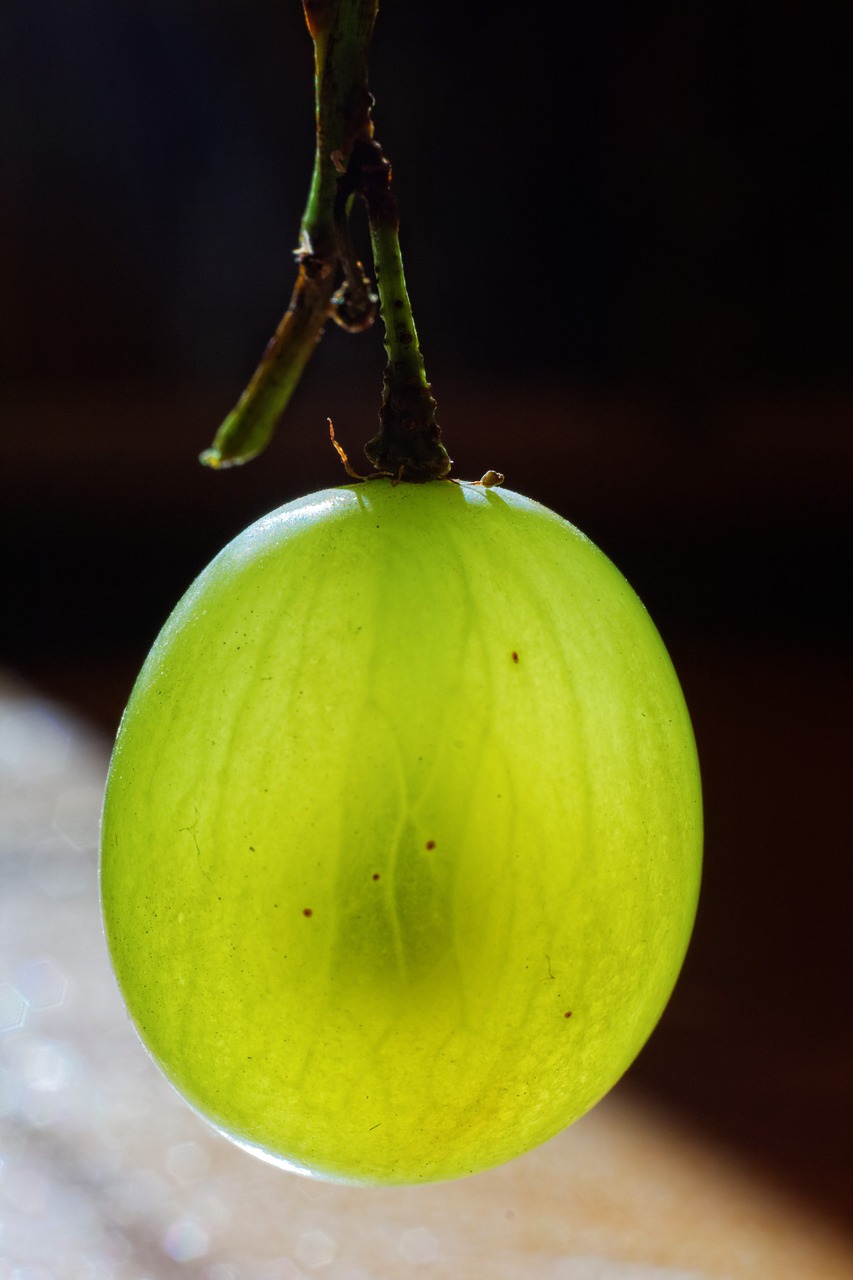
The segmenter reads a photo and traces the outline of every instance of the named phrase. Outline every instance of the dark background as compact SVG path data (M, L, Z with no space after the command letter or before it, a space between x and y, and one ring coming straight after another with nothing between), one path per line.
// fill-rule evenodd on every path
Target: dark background
M851 6L839 3L573 3L552 8L385 0L372 55L378 133L395 165L409 286L456 473L473 479L489 467L579 524L624 570L657 619L682 677L702 754L707 810L707 873L695 940L674 1000L631 1079L836 1215L850 1198L849 880L851 460L851 163ZM5 0L0 11L0 533L1 661L113 732L135 673L163 619L196 572L240 527L286 499L342 479L325 430L328 415L353 456L374 430L383 358L380 335L328 333L270 453L246 468L214 476L195 462L250 374L291 293L294 246L313 155L311 47L296 0Z

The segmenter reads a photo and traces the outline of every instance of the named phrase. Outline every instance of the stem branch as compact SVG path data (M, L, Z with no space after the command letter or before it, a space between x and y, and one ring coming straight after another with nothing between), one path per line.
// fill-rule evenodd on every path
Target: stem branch
M391 184L391 167L374 138L358 141L351 162L359 168L362 194L367 207L376 278L385 333L387 359L379 432L365 447L365 453L374 466L404 480L420 482L445 476L452 464L440 439L440 429L435 420L436 405L426 375L406 285L399 241L399 215Z
M370 133L370 98L367 79L367 55L379 0L304 0L306 21L315 46L316 144L314 168L296 256L300 268L290 305L239 402L220 427L211 448L201 455L202 463L215 468L242 463L254 457L266 447L326 324L340 280L339 241L335 223L335 199L339 174L346 169L357 136Z
M350 332L359 332L373 323L377 299L354 251L348 219L356 195L366 204L387 356L379 432L364 448L374 468L399 480L421 482L447 475L451 465L435 421L435 402L426 378L404 277L399 241L399 216L391 185L391 168L373 134L367 73L367 56L379 0L303 0L307 24L315 45L316 117L316 152L310 191L301 227L297 280L289 307L238 404L219 428L212 447L200 456L203 463L215 468L246 462L267 445L330 316Z

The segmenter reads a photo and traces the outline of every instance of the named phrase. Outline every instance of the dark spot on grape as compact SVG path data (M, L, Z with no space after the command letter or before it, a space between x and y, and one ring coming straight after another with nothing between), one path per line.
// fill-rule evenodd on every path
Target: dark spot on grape
M435 847L435 840L428 840L425 846L427 850L433 850Z
M310 917L314 914L311 908L303 908L303 915L306 917Z
M515 664L519 664L519 656L517 651L512 651L512 660Z
M255 851L255 850L254 846L249 846L249 850L253 852Z
M568 1019L572 1017L572 1011L570 1010L565 1012L564 1017Z
M374 881L378 881L380 878L380 873L373 873L372 878Z

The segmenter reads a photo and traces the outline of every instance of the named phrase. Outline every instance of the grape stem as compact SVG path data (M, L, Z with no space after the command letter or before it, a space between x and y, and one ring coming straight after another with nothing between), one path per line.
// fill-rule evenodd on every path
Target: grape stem
M315 46L316 140L314 169L296 253L298 273L290 304L247 387L200 460L207 466L219 468L246 462L266 448L330 316L349 332L359 332L372 325L378 300L354 250L348 220L356 196L366 204L387 356L379 432L364 449L374 468L399 480L422 481L445 476L451 465L435 421L435 405L426 377L406 287L399 242L399 217L391 185L391 168L374 137L367 69L367 57L379 0L303 0L306 21Z
M391 166L374 136L357 138L350 161L348 183L363 197L367 210L376 279L385 332L386 364L379 433L364 447L366 455L376 469L391 473L396 479L418 482L446 476L452 464L440 439L440 429L435 420L436 405L426 375L405 280L399 238L399 213L391 185Z

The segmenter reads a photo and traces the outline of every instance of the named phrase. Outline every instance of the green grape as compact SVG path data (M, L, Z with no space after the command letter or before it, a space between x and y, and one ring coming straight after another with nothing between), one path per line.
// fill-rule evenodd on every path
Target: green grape
M261 519L226 547L190 588L155 642L124 715L111 765L101 838L104 922L117 979L142 1039L169 1079L208 1120L244 1147L289 1168L355 1184L403 1184L459 1177L510 1159L554 1135L590 1108L626 1070L662 1013L682 963L694 918L701 864L701 789L690 720L670 660L645 609L611 562L568 522L512 492L441 482L395 485L378 480L308 496Z

